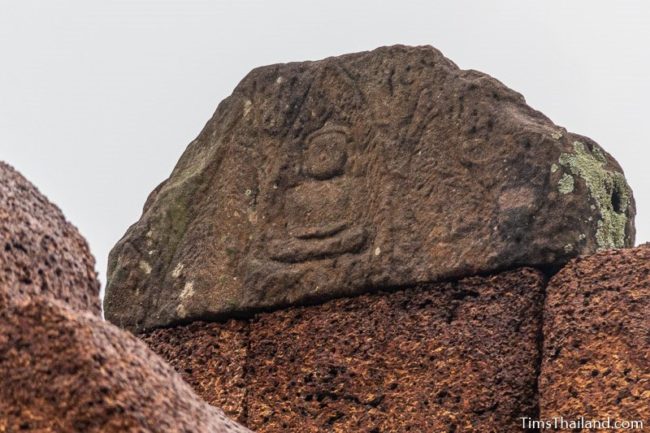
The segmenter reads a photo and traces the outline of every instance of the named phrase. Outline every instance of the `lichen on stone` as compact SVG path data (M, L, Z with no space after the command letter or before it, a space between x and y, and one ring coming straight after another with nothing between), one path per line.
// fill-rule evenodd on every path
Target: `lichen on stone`
M172 272L172 277L176 278L180 277L184 267L183 263L179 262L176 266Z
M139 268L147 275L151 273L152 272L152 268L150 264L147 262L143 260L139 262Z
M569 174L565 173L559 181L558 184L558 188L559 192L563 194L567 194L573 192L574 188L574 177Z
M187 310L184 304L180 303L176 308L176 311L179 318L185 318L187 315Z
M560 165L568 169L572 174L581 178L585 183L597 209L600 213L600 218L597 223L596 241L599 249L620 248L625 246L627 218L626 212L631 198L631 192L622 173L605 169L607 160L601 150L595 146L591 152L582 142L577 141L573 143L574 153L562 153L559 159Z

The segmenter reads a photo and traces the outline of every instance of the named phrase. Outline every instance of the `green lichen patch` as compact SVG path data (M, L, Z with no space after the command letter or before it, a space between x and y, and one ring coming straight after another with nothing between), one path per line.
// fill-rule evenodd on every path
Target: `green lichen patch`
M567 194L573 192L574 188L574 177L569 174L565 173L559 181L558 184L558 188L559 192L563 194Z
M607 160L601 150L595 147L591 153L582 142L577 141L573 143L574 153L562 153L559 160L561 166L566 168L574 175L584 180L590 195L600 213L600 218L597 223L596 239L599 249L614 248L620 248L626 246L626 235L625 230L627 223L626 211L630 202L631 192L622 173L608 170L605 167Z

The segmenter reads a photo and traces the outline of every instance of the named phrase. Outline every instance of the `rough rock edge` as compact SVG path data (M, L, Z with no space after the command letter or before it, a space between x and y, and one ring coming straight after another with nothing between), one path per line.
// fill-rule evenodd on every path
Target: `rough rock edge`
M0 431L28 430L35 428L39 431L104 432L185 432L189 431L210 433L247 432L251 431L227 419L222 410L211 406L201 400L167 363L147 348L142 341L85 311L75 311L61 301L40 296L29 299L11 299L0 291L0 329L7 331L0 334L0 372L3 378L3 386L0 390Z
M18 207L16 214L10 214L5 218L2 212L8 209L0 209L0 229L5 228L9 231L0 233L8 243L0 246L5 249L0 254L0 264L4 265L4 260L8 260L4 274L0 274L0 290L11 290L11 297L38 295L43 295L63 300L73 308L79 310L86 310L101 316L100 283L97 276L95 259L91 252L87 242L74 224L69 221L58 206L50 201L39 189L8 163L0 160L0 194L3 189L8 190L8 197L0 197L0 202ZM16 281L15 266L28 265L20 279ZM18 231L13 231L11 225L7 226L6 222L18 224ZM23 257L16 259L16 254ZM32 243L23 244L25 240Z
M586 419L603 419L607 417L620 421L642 420L646 428L650 414L648 403L650 396L650 357L647 351L650 322L644 313L650 299L650 242L633 248L605 250L592 255L579 257L571 261L548 281L544 312L544 342L538 382L541 419L561 416L570 421L582 416Z

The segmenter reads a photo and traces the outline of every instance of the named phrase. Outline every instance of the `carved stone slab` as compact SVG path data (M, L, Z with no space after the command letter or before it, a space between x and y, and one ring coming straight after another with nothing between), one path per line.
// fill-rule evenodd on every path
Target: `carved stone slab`
M361 293L382 288L440 280L520 266L556 266L581 253L633 245L635 208L632 194L616 161L590 139L569 133L526 105L523 97L487 75L474 71L463 71L433 48L395 46L313 62L272 65L253 70L219 106L199 136L190 144L170 176L149 196L141 219L129 229L110 254L105 317L119 325L136 331L180 322L249 314L255 311Z

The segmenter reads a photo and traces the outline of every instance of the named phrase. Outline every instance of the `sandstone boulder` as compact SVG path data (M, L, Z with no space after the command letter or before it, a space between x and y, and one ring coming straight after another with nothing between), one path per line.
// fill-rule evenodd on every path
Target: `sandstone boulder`
M87 312L75 311L59 301L40 297L24 298L9 302L0 296L0 432L23 432L56 433L60 432L97 433L175 433L224 433L249 432L249 430L227 419L223 412L210 406L195 395L190 388L167 364L133 336Z
M541 317L544 278L537 270L522 269L488 277L475 277L403 290L335 300L316 306L294 308L262 314L252 320L221 323L199 323L156 330L144 336L145 341L173 365L204 399L229 408L231 413L256 431L265 433L304 432L511 432L522 431L520 417L535 417L537 413L536 382L540 356Z
M650 244L633 249L607 251L571 262L552 279L548 287L544 318L544 354L539 384L541 418L549 420L556 416L568 421L583 417L588 420L635 421L644 421L647 430L650 416ZM621 431L613 428L599 431Z
M187 148L169 178L152 192L141 216L112 250L109 261L105 316L117 325L136 331L192 320L220 318L370 291L502 270L520 266L555 267L575 256L604 248L632 246L634 238L634 200L619 165L595 141L566 131L526 104L523 97L489 76L473 70L463 71L434 48L395 46L313 62L272 65L253 70L220 105L199 136Z
M98 315L100 311L99 290L100 286L94 268L95 262L85 241L74 226L67 222L59 209L51 203L27 180L7 164L0 162L0 293L5 299L41 295L64 301L73 308L80 310L87 310Z

